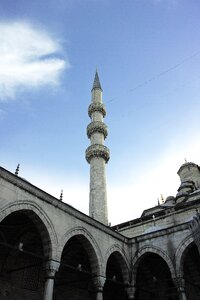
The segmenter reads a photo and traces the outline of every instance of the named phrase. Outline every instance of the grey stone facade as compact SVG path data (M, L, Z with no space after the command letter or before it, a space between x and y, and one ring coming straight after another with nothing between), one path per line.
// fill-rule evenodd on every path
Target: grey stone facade
M62 300L67 299L76 300L125 300L129 299L140 300L182 300L195 300L200 299L200 219L199 215L200 203L200 176L199 167L193 163L186 163L180 167L178 172L181 182L176 197L168 197L163 204L145 210L141 217L112 227L107 226L107 209L105 164L109 157L109 151L103 144L107 129L104 125L99 125L105 115L105 108L102 103L102 91L100 83L95 79L92 92L93 101L89 108L89 115L94 123L88 128L88 135L91 140L91 144L86 151L86 159L90 164L91 174L90 217L84 214L58 199L50 195L18 176L0 167L0 300Z

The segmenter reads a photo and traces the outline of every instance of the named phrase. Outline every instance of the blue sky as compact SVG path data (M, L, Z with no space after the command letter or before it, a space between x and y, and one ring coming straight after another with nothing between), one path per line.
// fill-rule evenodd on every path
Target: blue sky
M179 184L179 179L176 172L185 159L200 164L199 118L200 106L200 5L199 1L173 0L38 0L31 1L18 0L1 0L0 21L0 147L1 166L13 172L19 162L21 164L20 175L46 191L58 197L61 189L64 189L64 201L87 213L88 205L89 166L84 159L85 150L89 144L86 134L86 127L90 120L86 112L91 100L91 89L97 65L101 83L104 92L103 97L107 110L107 116L105 121L109 128L109 134L106 143L112 153L107 168L108 197L109 205L109 219L114 224L139 217L143 209L154 206L162 193L164 197L176 194Z

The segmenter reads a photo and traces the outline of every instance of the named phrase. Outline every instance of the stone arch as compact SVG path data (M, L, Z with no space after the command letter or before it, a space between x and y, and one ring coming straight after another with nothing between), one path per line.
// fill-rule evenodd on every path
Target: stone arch
M106 266L109 258L112 254L116 254L117 255L117 259L121 268L124 281L124 282L128 283L130 281L129 274L129 263L124 250L119 244L114 244L108 249L105 255L104 264L104 277L106 274Z
M132 262L133 269L132 274L132 279L134 283L136 280L136 275L138 267L139 264L143 256L148 253L152 254L156 254L163 259L166 263L170 271L172 279L176 278L175 277L175 270L172 262L170 258L161 248L149 246L145 246L140 249L139 250L135 256L133 257Z
M78 226L70 229L61 236L60 241L60 265L57 273L56 273L54 289L55 299L64 299L64 297L71 299L84 299L82 300L94 299L96 291L96 284L98 284L98 279L101 278L102 266L102 257L100 249L95 239L92 234L88 232L88 230L82 227Z
M89 232L89 231L84 228L79 226L80 227L77 227L73 228L65 233L61 239L62 242L60 248L60 258L62 254L62 251L67 243L70 239L76 236L80 237L84 247L87 251L89 255L92 271L93 272L97 274L101 274L102 272L102 263L103 259L102 258L102 254L99 246L95 239Z
M1 208L0 215L0 222L4 220L5 218L13 213L18 212L22 212L28 216L33 222L40 233L43 243L44 251L44 255L47 259L51 259L52 258L56 259L57 255L57 245L58 243L56 233L55 231L52 223L42 208L35 203L34 202L26 201L17 201L14 203L12 203Z
M176 273L177 277L183 277L183 258L185 250L189 247L188 246L194 242L194 240L192 236L192 234L190 234L180 243L175 254L174 261L175 259L176 267Z
M107 299L126 300L128 299L127 290L128 285L130 281L128 263L128 262L124 248L120 245L116 243L109 248L108 249L105 255L104 265L105 277L105 282L103 290L103 298Z
M179 278L183 285L186 293L187 299L192 299L196 300L200 298L200 290L199 286L200 278L200 260L199 251L192 234L186 237L180 244L177 250L175 259L177 260L176 262L177 278Z

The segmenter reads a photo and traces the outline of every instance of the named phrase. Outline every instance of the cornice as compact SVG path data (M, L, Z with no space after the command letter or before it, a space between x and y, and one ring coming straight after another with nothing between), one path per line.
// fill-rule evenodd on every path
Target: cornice
M2 179L27 192L38 198L42 201L46 202L55 207L80 220L89 225L94 227L119 240L126 243L128 242L128 238L122 235L122 234L115 231L111 228L81 212L75 208L66 203L62 202L58 199L49 194L37 187L31 184L31 183L24 179L20 177L15 175L7 170L1 167L0 168L0 179Z
M97 133L102 133L104 135L104 139L106 138L108 134L108 130L106 124L102 122L98 121L94 121L90 123L87 127L87 135L89 139L91 138L92 134L96 133L99 132Z
M95 157L98 158L100 157L104 159L106 163L107 163L110 157L110 153L108 148L106 146L98 144L96 144L89 146L86 150L86 159L89 164L91 160L91 159Z
M90 116L90 119L93 112L98 112L102 113L103 117L107 116L106 115L106 110L104 104L96 102L95 103L91 103L89 106L88 111L89 118Z

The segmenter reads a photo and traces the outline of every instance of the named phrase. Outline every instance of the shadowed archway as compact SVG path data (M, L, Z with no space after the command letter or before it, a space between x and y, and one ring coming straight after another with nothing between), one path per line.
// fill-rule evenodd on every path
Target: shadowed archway
M0 222L0 300L6 300L10 299L15 300L27 299L34 300L42 300L43 298L45 275L43 270L44 262L51 256L50 239L47 231L43 223L37 215L31 211L25 210L20 210L12 213Z
M178 294L171 277L171 273L167 264L160 256L154 253L148 252L141 256L137 265L136 278L136 285L135 300L178 300Z
M106 281L104 286L103 299L106 300L114 300L112 299L119 300L128 300L126 291L127 283L127 278L125 278L125 274L129 273L128 272L126 264L123 258L119 252L115 251L109 257L107 262L106 271Z
M186 249L183 254L182 261L183 273L183 277L185 281L185 287L186 295L188 300L199 300L200 298L200 258L197 246L193 243L191 243Z
M94 289L93 280L99 272L98 260L95 252L92 246L88 240L82 235L77 235L70 238L63 249L59 271L57 272L55 280L54 297L55 300L63 300L67 299L76 300L95 300L96 296L95 287Z

